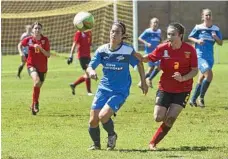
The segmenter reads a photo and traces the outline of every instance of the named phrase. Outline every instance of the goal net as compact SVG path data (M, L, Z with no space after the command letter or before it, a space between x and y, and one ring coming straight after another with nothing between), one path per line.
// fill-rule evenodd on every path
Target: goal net
M3 55L8 54L18 54L17 46L19 42L19 39L22 33L25 32L24 26L29 24L33 24L35 21L39 21L43 26L43 34L49 38L51 45L51 51L57 53L69 53L71 48L72 44L73 37L76 30L73 25L73 19L76 13L83 11L87 11L93 14L95 19L95 25L92 30L93 34L93 45L94 49L100 45L109 42L109 33L110 27L114 19L113 6L113 1L37 1L33 0L27 1L19 1L17 0L13 1L3 0L1 6L2 13L1 18L1 46ZM132 2L129 1L117 2L117 14L118 20L122 21L126 24L128 37L127 42L132 44L133 21L132 14Z

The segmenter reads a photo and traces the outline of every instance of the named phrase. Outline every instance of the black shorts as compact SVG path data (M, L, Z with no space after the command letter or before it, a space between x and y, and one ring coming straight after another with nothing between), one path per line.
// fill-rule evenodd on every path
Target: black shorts
M37 69L33 67L29 67L28 70L29 75L31 75L32 72L37 72L41 82L44 82L46 76L46 72L40 72L36 70Z
M87 57L81 57L80 59L79 57L80 64L82 69L85 70L87 69L88 65L91 60L91 58Z
M188 101L190 96L190 92L174 93L170 93L160 90L158 90L156 96L156 105L163 106L167 108L167 109L169 108L171 104L176 104L181 105L184 109Z
M27 61L28 55L29 54L24 54L24 55Z

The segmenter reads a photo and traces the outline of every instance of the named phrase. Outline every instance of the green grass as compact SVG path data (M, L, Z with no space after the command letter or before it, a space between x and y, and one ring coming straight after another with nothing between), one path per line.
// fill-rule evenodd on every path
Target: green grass
M89 114L90 106L93 98L86 95L85 83L76 88L77 96L72 96L68 84L76 79L82 73L78 63L68 66L64 57L52 56L49 61L49 71L45 82L41 91L40 100L40 113L36 116L32 116L28 108L31 104L32 88L32 81L24 68L21 80L15 78L17 68L20 61L20 56L2 56L2 158L7 159L90 159L94 158L111 159L115 158L120 159L144 159L148 158L159 159L171 158L184 159L223 159L228 158L228 102L227 98L228 90L227 78L228 64L216 64L213 69L214 73L214 77L205 100L207 105L205 109L187 107L181 114L173 127L169 133L159 145L160 151L152 152L148 151L148 143L159 124L153 121L153 112L154 100L158 78L157 76L154 81L154 89L150 89L147 96L142 95L141 91L136 86L138 82L139 78L136 72L132 70L133 83L131 89L131 93L125 104L118 113L117 117L114 118L115 128L118 134L117 146L115 151L108 152L105 150L107 135L100 124L101 130L101 137L102 151L87 151L88 146L92 144L87 130L88 126ZM221 51L223 61L228 60L228 54ZM92 80L92 89L94 93L98 83ZM221 50L228 50L228 43L221 48ZM99 68L97 73L101 76L101 68Z

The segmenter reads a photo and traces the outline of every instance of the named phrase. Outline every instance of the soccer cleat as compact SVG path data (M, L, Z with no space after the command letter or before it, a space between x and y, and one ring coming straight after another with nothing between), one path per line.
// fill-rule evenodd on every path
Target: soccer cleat
M140 82L136 85L140 88L143 88L141 86L141 82Z
M86 94L89 96L94 96L94 94L90 92L91 93Z
M202 109L203 108L205 107L205 103L203 98L199 98L198 103L199 101L199 105Z
M75 85L73 84L71 84L69 85L72 91L72 95L75 95Z
M21 79L20 74L17 74L16 78Z
M153 88L152 83L152 81L148 78L146 78L146 85L147 83L148 87Z
M149 150L153 151L157 150L156 145L152 143L150 143L149 146Z
M39 102L38 102L34 104L33 103L31 110L32 110L32 114L35 115L39 112Z
M197 107L198 106L196 102L197 101L192 101L192 100L189 102L190 106L194 107L193 106Z
M115 135L109 136L108 137L107 150L113 150L115 147L116 146L117 134L113 134Z
M87 149L90 150L100 150L101 148L101 146L99 145L94 145L96 144L92 145Z

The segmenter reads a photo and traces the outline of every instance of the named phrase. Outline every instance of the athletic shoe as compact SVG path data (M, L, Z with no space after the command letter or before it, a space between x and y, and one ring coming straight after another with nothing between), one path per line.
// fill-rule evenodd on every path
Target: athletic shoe
M146 78L146 83L148 87L153 88L152 83L152 81L148 78Z
M91 93L86 94L89 96L95 96L93 95L95 94Z
M117 134L113 134L115 135L109 136L108 137L107 150L113 150L115 147L116 146Z
M72 91L72 95L75 95L75 85L73 84L71 84L69 85Z
M101 148L101 146L99 145L94 145L96 144L92 145L87 149L90 150L100 150Z
M153 151L157 150L156 145L151 143L149 145L149 150Z
M38 102L32 105L32 114L35 115L39 112L39 102Z
M193 101L191 99L189 103L191 107L192 106L193 108L193 106L197 107L198 106L196 102L197 101Z
M141 83L140 81L137 85L139 88L142 88Z
M199 101L199 105L202 109L203 108L205 107L205 103L203 98L199 98L198 103Z

